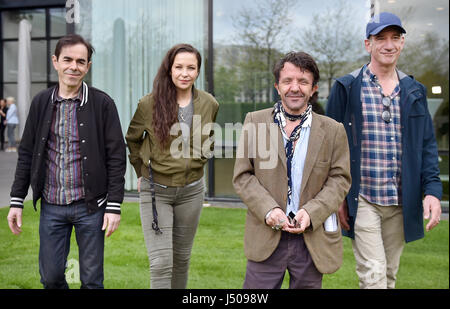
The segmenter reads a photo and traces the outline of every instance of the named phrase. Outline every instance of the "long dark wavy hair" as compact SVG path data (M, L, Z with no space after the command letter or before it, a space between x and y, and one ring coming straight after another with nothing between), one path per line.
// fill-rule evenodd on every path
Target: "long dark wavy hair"
M199 51L189 44L177 44L168 51L164 58L153 83L153 92L152 92L154 100L153 117L153 127L155 134L160 142L161 146L165 147L169 144L170 128L177 120L178 113L177 94L176 87L172 80L171 71L176 55L181 52L186 52L195 54L197 59L197 69L200 73L201 63L202 60Z

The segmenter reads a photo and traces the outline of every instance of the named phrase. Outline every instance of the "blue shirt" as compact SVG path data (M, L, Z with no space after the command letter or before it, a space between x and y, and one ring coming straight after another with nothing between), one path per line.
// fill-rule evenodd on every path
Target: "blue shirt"
M17 108L15 104L11 104L8 109L6 116L7 125L8 124L18 124L19 122L17 112Z
M296 143L294 153L292 160L291 172L292 186L292 197L290 203L287 203L286 213L287 215L292 211L295 215L299 208L301 188L303 172L307 151L310 133L311 124L312 118L312 114L305 122L302 126L299 137ZM284 145L286 145L287 141L283 136Z

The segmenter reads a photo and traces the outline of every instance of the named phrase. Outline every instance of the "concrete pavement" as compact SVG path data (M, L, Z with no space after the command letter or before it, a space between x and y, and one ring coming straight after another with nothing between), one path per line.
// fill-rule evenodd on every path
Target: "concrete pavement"
M0 151L0 208L9 206L10 200L10 192L11 188L14 178L15 170L17 162L17 157L18 157L17 153L7 153L3 151ZM28 194L26 200L32 200L32 193L31 188Z

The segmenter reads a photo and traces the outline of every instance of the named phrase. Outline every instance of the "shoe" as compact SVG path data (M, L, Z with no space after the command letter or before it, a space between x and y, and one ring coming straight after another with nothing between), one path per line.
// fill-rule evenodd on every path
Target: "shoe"
M9 147L4 151L7 152L11 152L11 149Z

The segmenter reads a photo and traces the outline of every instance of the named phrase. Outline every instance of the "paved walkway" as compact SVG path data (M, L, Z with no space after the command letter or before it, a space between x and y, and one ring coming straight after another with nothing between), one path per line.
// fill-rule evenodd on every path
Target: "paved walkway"
M12 184L14 179L14 175L17 162L17 153L7 153L3 151L0 151L0 208L3 207L9 206L10 200L10 192ZM32 192L30 188L28 195L26 199L32 199Z

